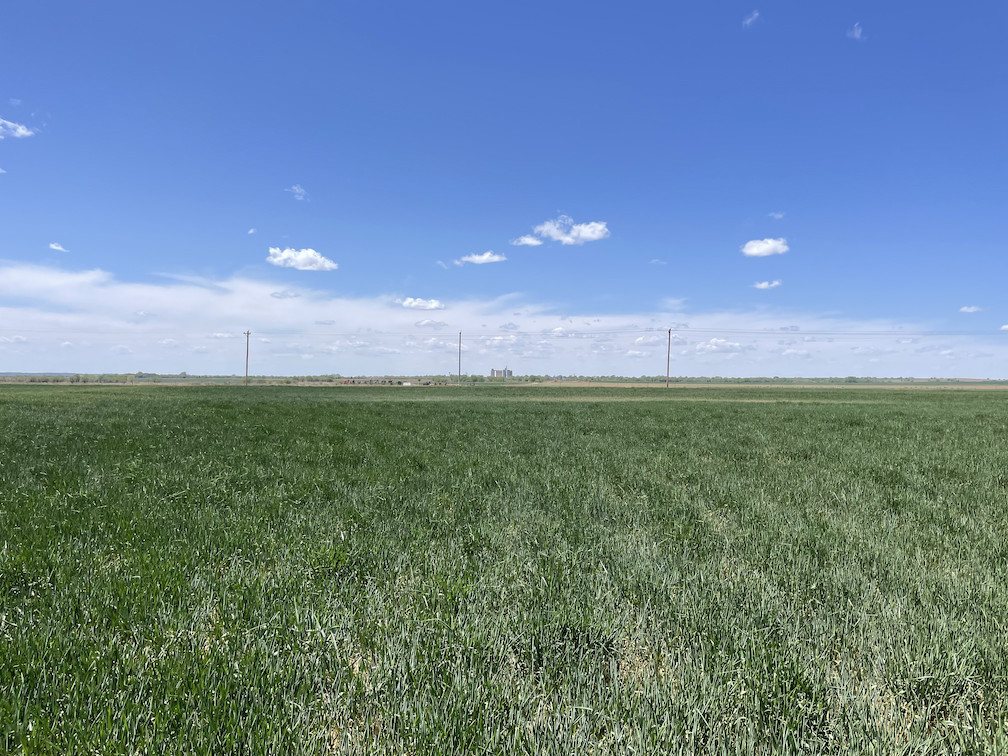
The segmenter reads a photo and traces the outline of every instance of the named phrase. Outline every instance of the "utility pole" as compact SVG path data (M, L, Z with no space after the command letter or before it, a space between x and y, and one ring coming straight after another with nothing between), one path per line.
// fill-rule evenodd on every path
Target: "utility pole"
M462 333L460 330L459 334L458 351L458 386L461 386L461 375L462 353Z
M666 376L666 389L670 388L669 387L670 361L671 334L671 327L668 331L667 363Z
M246 330L244 333L246 336L246 351L245 370L245 374L244 385L248 386L248 378L249 356L249 344L250 330Z

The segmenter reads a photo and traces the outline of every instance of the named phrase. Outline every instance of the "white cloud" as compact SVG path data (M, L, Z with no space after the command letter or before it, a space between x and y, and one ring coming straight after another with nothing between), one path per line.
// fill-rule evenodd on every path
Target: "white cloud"
M640 336L634 339L634 344L645 346L654 346L658 345L665 346L669 343L677 345L685 344L688 342L684 338L677 333L668 334L665 332L660 333L656 333Z
M506 334L504 335L497 335L488 337L484 337L480 340L485 344L491 347L509 346L519 343L519 337L514 334Z
M60 243L55 242L51 242L48 247L52 250L63 252L68 252L68 250L62 247Z
M1000 326L1000 330L1004 331L1008 331L1008 324L1007 324Z
M436 329L440 329L447 326L447 322L430 319L423 319L413 324L417 327L421 327L422 328L427 327Z
M767 290L775 288L780 286L782 282L779 280L774 280L772 281L767 281L757 282L753 284L754 288L761 290Z
M290 267L299 270L322 271L336 270L339 266L335 262L323 256L312 248L296 250L292 248L279 249L270 247L266 261L279 267Z
M0 141L6 137L19 138L29 137L35 134L33 130L22 124L13 122L0 118Z
M541 239L531 235L524 235L511 241L510 244L517 246L539 246L543 243Z
M494 252L490 250L480 254L470 254L454 261L454 265L461 266L467 263L479 265L484 264L502 262L507 260L506 256Z
M789 251L789 247L785 238L767 238L760 240L751 240L741 247L742 255L753 257L760 257L778 254L783 254Z
M436 264L437 265L443 269L447 270L448 266L442 261L437 259Z
M760 15L758 10L753 10L749 15L744 18L741 25L745 28L751 27L756 21Z
M663 260L656 258L655 258L651 260L650 259L649 264L662 266L667 265L667 262Z
M965 313L973 313L981 311L981 307L973 305L968 306L964 306L959 309L960 312Z
M894 350L887 347L882 347L871 344L869 345L859 345L850 348L850 351L859 355L865 355L871 357L876 357L892 353Z
M412 345L416 346L428 351L432 350L439 351L455 352L458 348L457 342L453 340L448 340L431 337L422 340L418 343L414 342ZM467 344L463 344L462 351L468 351L469 347Z
M534 233L540 237L554 241L558 241L564 245L581 245L587 242L596 241L609 237L610 233L605 222L596 221L587 223L575 224L572 218L566 215L560 215L556 219L548 220L533 229Z
M4 169L0 168L0 174L3 174L7 172Z
M732 342L726 339L715 337L706 342L698 343L695 348L698 353L729 353L740 352L743 348L741 344L737 342Z
M626 352L626 357L637 358L645 358L650 356L649 352L631 349Z
M250 228L247 233L249 235L255 235L253 234L257 233L257 229L253 227L254 228Z
M284 191L292 193L297 201L305 201L309 199L306 191L300 184L296 184L288 188L284 189Z
M215 339L230 339L237 338L238 334L234 333L224 332L215 332L207 335L208 338Z
M395 302L405 308L411 309L430 310L436 310L445 309L445 305L437 299L426 299L420 298L408 297L404 299L396 299Z
M856 22L853 27L847 30L847 37L856 40L860 41L865 39L862 27L860 22Z
M296 298L301 295L296 292L289 289L282 290L276 291L270 293L270 297L277 299L289 299Z
M785 217L785 213L780 211L776 211L768 213L768 217L772 218L776 220L780 220Z
M27 341L27 339L20 335L9 336L0 336L0 343L23 343Z
M438 319L438 313L391 305L392 295L335 296L324 287L297 285L299 297L276 301L269 294L286 289L288 273L260 271L255 277L118 279L106 271L0 261L1 352L15 370L26 372L125 372L134 370L211 375L241 374L244 369L244 329L253 331L251 363L256 374L303 375L301 354L315 354L312 372L351 375L440 375L457 369L457 331L464 331L465 370L474 374L505 363L519 374L604 375L628 371L628 349L652 353L639 372L663 373L668 328L672 327L676 375L758 376L763 375L837 376L1002 377L1008 360L1008 318L1002 331L996 323L988 334L928 335L931 323L906 320L861 320L794 310L773 312L762 309L701 310L687 302L679 312L640 303L629 312L583 309L561 313L553 301L536 301L514 293L494 298L451 299L451 319L443 329L415 325L422 319ZM113 353L114 346L128 346L132 354ZM955 361L939 354L945 349L954 349ZM75 343L72 351L59 347L68 338ZM25 344L12 337L31 333ZM437 344L424 343L444 331ZM139 310L156 315L138 319ZM230 338L210 338L213 333L227 334Z

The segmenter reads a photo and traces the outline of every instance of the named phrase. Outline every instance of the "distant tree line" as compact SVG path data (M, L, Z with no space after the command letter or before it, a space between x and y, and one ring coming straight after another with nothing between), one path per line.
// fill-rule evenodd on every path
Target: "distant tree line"
M664 375L625 376L617 375L518 375L511 377L489 377L481 374L404 376L348 376L335 373L329 374L294 376L250 376L249 383L255 385L351 385L394 386L403 384L432 386L455 385L460 381L466 385L489 384L528 384L572 382L605 384L612 383L662 384L667 380ZM243 376L208 376L190 375L186 373L166 374L139 371L134 373L16 374L1 374L0 381L10 383L55 384L147 384L155 383L176 384L244 384ZM951 378L932 378L852 376L819 378L768 376L738 377L708 376L673 376L668 379L671 384L751 385L764 384L787 385L863 385L924 384L956 384L973 381ZM990 383L1006 383L1006 381L986 381Z

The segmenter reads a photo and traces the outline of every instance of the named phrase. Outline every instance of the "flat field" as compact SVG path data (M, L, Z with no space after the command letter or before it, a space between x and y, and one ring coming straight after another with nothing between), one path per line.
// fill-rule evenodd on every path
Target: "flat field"
M480 388L56 387L0 386L0 753L656 753L679 752L905 753L1006 752L1008 745L1008 391L758 389Z

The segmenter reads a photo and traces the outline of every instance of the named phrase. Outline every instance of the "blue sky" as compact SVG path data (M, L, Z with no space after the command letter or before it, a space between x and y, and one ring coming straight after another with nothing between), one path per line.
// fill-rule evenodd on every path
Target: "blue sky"
M483 373L508 363L517 373L662 374L668 328L674 333L674 375L886 375L1008 377L1008 306L1004 302L1008 221L1008 49L1001 40L1008 17L1003 3L977 2L958 8L916 3L641 3L376 4L335 2L171 4L35 2L6 7L0 37L5 59L0 95L0 371L132 371L235 373L244 369L243 329L253 331L253 373L453 373L458 330L464 333L464 372Z

